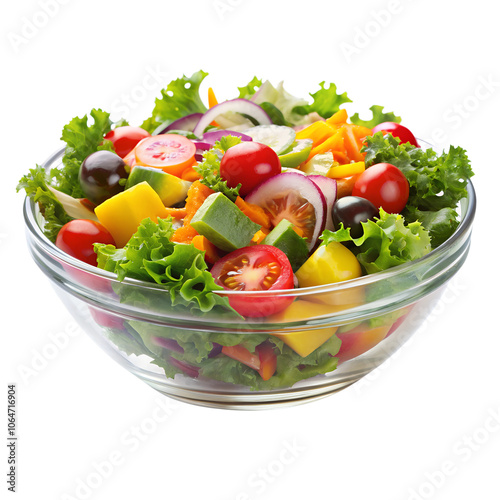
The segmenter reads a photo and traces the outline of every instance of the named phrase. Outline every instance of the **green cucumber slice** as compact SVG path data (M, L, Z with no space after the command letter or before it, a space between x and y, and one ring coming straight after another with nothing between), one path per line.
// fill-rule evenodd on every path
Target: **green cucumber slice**
M245 130L243 133L250 136L256 142L269 146L279 155L286 151L295 141L295 131L290 127L271 124L273 125L261 125Z
M300 139L295 142L292 146L292 148L286 151L282 154L279 157L282 167L289 168L296 168L303 162L307 159L312 149L313 141L310 139Z

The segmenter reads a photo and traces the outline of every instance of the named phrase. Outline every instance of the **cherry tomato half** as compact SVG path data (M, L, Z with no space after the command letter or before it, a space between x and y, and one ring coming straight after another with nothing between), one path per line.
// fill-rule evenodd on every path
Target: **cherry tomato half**
M180 176L184 170L193 163L196 150L196 146L192 141L185 137L177 134L160 134L160 135L148 137L140 142L135 149L136 164L146 166L159 168L168 173L173 175Z
M255 245L250 247L246 247L233 251L215 263L211 270L216 283L227 290L238 291L256 291L293 289L293 273L290 262L284 253L277 248L269 245ZM252 317L261 317L276 313L284 309L292 302L293 298L285 296L272 296L250 297L244 294L240 296L236 295L229 296L229 302L232 307L243 316Z
M139 142L150 135L147 131L139 127L127 126L119 127L107 133L104 138L111 141L113 143L116 154L123 159L127 154L131 152Z
M65 224L60 230L56 239L56 246L73 257L92 265L97 266L97 256L94 251L93 246L94 243L101 243L115 245L115 241L107 229L101 224L95 221L83 219L75 219Z
M387 213L400 213L404 208L408 200L409 194L409 185L407 180L403 173L395 166L387 163L379 163L368 168L359 176L354 185L352 195L364 198L370 201L377 208L382 207Z
M415 137L411 131L407 128L397 123L393 122L385 122L376 126L372 129L373 135L377 132L391 133L394 137L398 137L401 141L402 144L408 142L412 145L416 147L420 147Z
M226 151L221 161L220 172L221 177L226 180L229 187L235 187L241 182L240 195L244 196L260 183L280 173L281 173L281 163L275 151L266 145L251 141L246 141L232 147Z

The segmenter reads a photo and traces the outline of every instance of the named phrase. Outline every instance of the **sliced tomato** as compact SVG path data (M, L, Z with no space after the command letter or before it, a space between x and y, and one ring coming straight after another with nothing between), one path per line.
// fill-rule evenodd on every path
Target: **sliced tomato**
M233 346L222 346L222 353L231 358L242 363L251 368L257 371L261 369L261 363L258 354L251 353L248 349L241 345L237 345Z
M228 254L215 263L211 271L216 283L227 290L244 292L249 291L282 290L293 289L293 273L290 262L284 253L276 247L265 245L255 245L236 250ZM290 297L275 295L255 297L244 294L229 295L229 303L241 315L249 317L263 317L280 311L287 307L294 299Z
M196 147L193 142L183 136L175 134L160 134L160 135L149 137L143 140L136 146L135 150L136 164L151 167L159 168L168 173L180 177L184 170L193 164Z

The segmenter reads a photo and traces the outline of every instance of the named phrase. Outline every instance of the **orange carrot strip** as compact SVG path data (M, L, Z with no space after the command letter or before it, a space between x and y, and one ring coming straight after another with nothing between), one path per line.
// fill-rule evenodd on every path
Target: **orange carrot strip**
M213 264L220 259L217 249L205 236L199 235L195 235L192 240L192 244L198 249L205 252L205 259L208 263Z
M192 240L198 233L189 223L198 209L199 209L205 200L213 191L199 181L195 181L189 188L184 209L187 211L183 222L183 226L177 229L173 234L172 241L179 242L190 243Z
M271 225L270 218L264 209L257 205L249 203L244 200L238 196L235 203L238 208L254 222L265 228L270 228Z

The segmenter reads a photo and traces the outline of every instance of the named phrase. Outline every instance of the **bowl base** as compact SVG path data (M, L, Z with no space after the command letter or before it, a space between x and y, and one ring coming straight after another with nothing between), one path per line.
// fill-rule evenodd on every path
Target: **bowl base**
M315 386L293 389L287 389L269 392L222 392L202 391L172 386L167 387L164 382L160 382L140 374L139 377L151 387L167 397L186 403L211 408L233 410L253 410L274 409L295 406L315 401L324 398L348 387L359 380L371 371L373 367L368 367L364 370L351 372L341 379L337 378Z

